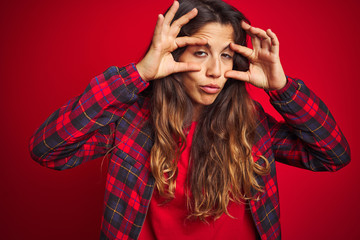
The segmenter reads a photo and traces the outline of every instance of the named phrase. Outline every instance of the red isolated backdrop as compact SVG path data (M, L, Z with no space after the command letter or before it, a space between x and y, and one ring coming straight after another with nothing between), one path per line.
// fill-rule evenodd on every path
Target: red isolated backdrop
M1 1L0 6L0 54L1 100L2 104L0 124L4 127L1 134L1 198L1 234L3 239L99 239L106 168L101 170L100 159L70 170L59 172L43 168L30 159L28 151L28 140L35 129L54 111L69 99L81 93L91 78L113 65L121 66L130 62L138 61L148 46L158 13L162 13L171 4L170 0L153 1L89 0L69 1L20 0L16 1ZM358 189L359 177L356 173L359 155L357 149L359 132L356 122L359 115L357 105L359 101L356 93L360 87L358 77L358 64L360 31L357 25L360 20L358 12L360 4L357 0L330 1L326 0L279 1L250 1L228 0L248 17L254 26L272 29L280 38L282 63L287 74L304 80L328 105L352 147L352 164L336 173L316 173L278 164L278 171L281 205L283 239L353 239L358 235L356 230L360 208L356 201L360 198ZM254 97L262 103L268 112L277 115L268 102L268 97L260 90L251 90Z

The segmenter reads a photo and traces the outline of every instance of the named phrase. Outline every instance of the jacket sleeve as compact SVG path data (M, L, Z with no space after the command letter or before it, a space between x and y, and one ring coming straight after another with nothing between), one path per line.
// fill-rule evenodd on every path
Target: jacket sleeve
M134 64L130 64L122 68L115 67L111 67L101 74L92 79L84 92L79 96L72 99L59 109L52 114L34 133L30 140L30 151L31 157L41 165L57 170L62 170L74 167L82 163L105 155L114 142L115 123L128 107L130 105L138 99L138 93L145 89L149 84L142 80L138 73Z
M285 123L277 122L273 117L268 117L274 154L277 161L290 165L315 171L336 171L347 165L350 161L350 148L345 138L325 104L309 89L305 85L301 80L295 79L288 77L288 83L284 88L278 91L269 91L270 101L275 108L285 119Z

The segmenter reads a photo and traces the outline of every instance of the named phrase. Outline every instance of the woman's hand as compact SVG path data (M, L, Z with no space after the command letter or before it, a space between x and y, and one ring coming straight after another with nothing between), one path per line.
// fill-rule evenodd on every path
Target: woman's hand
M275 34L269 29L265 31L261 29L253 27L243 21L241 22L242 28L250 35L253 47L253 49L232 43L230 46L232 50L248 58L250 64L249 69L247 72L232 70L225 73L225 77L245 81L257 87L269 90L277 90L283 88L286 84L287 80L280 61L279 54L279 42Z
M150 48L145 56L136 66L141 77L146 81L162 78L176 72L195 71L201 71L201 65L194 63L181 63L175 61L171 53L179 47L184 47L188 45L204 45L208 42L204 39L192 37L177 37L178 34L182 26L186 24L198 14L197 9L194 9L176 20L170 25L173 18L179 7L179 4L176 0L165 16L159 14Z

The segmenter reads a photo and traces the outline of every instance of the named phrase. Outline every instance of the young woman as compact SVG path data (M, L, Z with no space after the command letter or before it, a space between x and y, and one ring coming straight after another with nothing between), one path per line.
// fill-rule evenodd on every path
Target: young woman
M274 33L250 26L248 21L238 10L219 0L181 0L174 2L165 15L159 15L151 45L145 57L138 63L120 67L112 67L93 79L85 91L52 114L35 133L31 139L30 148L32 157L42 165L57 170L68 169L90 160L105 156L109 156L104 212L102 223L101 239L258 239L280 239L279 204L275 164L274 160L314 171L336 171L350 162L350 150L346 140L323 102L299 80L285 76L279 57L279 41ZM284 118L286 122L278 122L264 112L259 104L250 99L246 91L245 82L266 90L273 105ZM246 47L247 33L251 38L253 49Z

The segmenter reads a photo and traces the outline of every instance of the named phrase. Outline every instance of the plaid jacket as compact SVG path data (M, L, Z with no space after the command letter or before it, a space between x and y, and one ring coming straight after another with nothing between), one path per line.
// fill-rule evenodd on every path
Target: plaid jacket
M149 118L149 100L140 94L149 84L141 79L133 63L122 68L111 67L102 74L92 79L85 91L79 96L71 100L51 115L34 134L30 141L30 150L32 158L44 166L58 170L64 170L103 156L111 150L108 168L100 239L137 239L145 218L154 187L154 179L150 173L149 154L153 144L151 126L142 123ZM271 171L269 175L257 177L257 181L265 190L258 201L249 201L254 221L261 239L280 239L280 212L275 160L290 165L315 171L336 171L350 162L350 150L347 142L324 103L299 80L288 78L288 83L282 90L268 92L272 103L285 119L285 123L277 121L266 113L258 105L259 119L257 130L257 142L253 147L254 160L263 166L264 160L258 156L264 155L271 164Z

